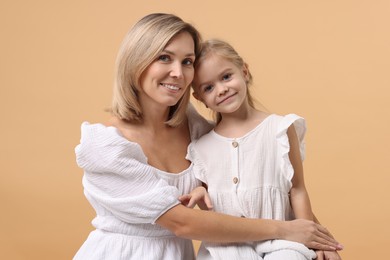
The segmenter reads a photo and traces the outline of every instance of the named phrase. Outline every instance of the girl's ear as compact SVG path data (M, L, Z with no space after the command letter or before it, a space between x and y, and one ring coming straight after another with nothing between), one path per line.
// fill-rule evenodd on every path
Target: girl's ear
M244 63L242 69L243 75L246 81L247 82L248 82L250 78L249 73L249 65L246 63Z
M193 97L198 100L201 101L202 101L199 96L197 92L192 92Z
M204 104L206 107L207 108L209 107L206 105L198 94L197 92L192 92L193 97Z

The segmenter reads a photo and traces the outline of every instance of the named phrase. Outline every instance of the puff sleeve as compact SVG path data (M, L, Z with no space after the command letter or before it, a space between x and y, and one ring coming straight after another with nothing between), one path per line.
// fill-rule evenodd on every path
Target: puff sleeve
M180 203L177 198L179 197L179 192L177 188L168 184L166 181L158 177L155 169L147 164L147 160L138 144L129 142L128 140L120 136L116 128L103 126L98 124L92 125L88 123L82 123L82 135L80 143L75 149L77 165L84 170L83 183L85 195L98 212L98 214L108 215L112 215L124 222L131 223L149 223L153 224L161 215L174 206Z

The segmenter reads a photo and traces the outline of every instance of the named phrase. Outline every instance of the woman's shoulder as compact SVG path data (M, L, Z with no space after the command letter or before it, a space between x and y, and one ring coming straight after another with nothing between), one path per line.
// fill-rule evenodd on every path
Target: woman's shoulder
M114 158L123 158L134 159L140 162L145 162L146 159L138 144L130 141L123 137L117 125L108 123L95 123L83 122L81 126L81 137L80 142L75 149L77 160L83 160L87 163L98 165L102 164L102 162L109 164L107 160L110 158L115 161Z

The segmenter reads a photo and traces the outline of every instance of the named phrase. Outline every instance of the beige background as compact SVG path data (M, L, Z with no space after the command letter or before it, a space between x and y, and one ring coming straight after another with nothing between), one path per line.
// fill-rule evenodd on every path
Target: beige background
M70 259L88 235L94 213L84 197L81 184L82 173L75 163L74 148L79 140L81 121L104 122L108 116L103 110L110 105L115 55L123 36L134 22L149 12L172 12L193 23L203 34L204 38L219 37L232 43L250 65L255 81L254 89L256 97L271 111L282 114L294 112L306 118L308 127L305 168L306 180L314 209L318 217L344 245L343 259L384 259L388 255L390 208L388 191L390 182L389 172L390 122L388 101L390 97L390 2L381 0L277 1L185 1L181 0L151 1L43 1L0 0L0 111L1 115L0 156L0 259Z

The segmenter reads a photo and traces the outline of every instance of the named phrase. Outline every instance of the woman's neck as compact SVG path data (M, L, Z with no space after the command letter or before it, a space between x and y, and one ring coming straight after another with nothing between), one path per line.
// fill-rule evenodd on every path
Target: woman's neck
M168 120L169 111L169 107L164 108L160 106L157 106L149 105L147 106L142 106L142 120L140 123L142 126L151 130L159 131L160 129L165 128L168 126L165 122Z

